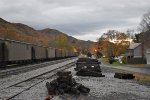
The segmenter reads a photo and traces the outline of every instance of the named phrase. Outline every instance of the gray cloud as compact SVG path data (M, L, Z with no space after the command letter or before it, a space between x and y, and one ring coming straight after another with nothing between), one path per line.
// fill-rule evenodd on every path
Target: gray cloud
M96 35L104 31L107 31L107 29L113 29L125 30L128 28L136 28L143 14L147 12L150 8L150 0L0 0L0 17L12 22L20 22L28 25L33 27L37 29L48 28L46 27L53 28L54 28L67 33L67 34L72 35L79 38L87 40L88 38L89 40L88 35L94 38L91 40L95 40L97 36Z

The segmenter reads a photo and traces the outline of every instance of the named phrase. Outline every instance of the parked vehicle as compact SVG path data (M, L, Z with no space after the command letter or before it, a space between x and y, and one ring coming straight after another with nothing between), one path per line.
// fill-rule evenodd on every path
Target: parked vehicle
M111 57L108 59L110 64L114 64L112 63L118 61L112 57Z

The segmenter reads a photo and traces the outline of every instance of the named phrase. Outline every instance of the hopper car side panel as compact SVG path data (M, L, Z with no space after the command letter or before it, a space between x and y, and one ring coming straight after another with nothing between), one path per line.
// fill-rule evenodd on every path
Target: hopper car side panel
M18 61L27 60L31 60L31 46L30 45L17 42L12 42L8 41L7 40L6 45L8 49L8 61Z
M36 59L37 60L43 59L47 59L47 52L46 54L47 50L45 47L39 46L33 46L32 49L32 58ZM33 58L33 56L34 56L34 57Z
M62 51L59 49L55 49L56 58L61 58L62 56Z
M50 59L55 58L55 48L47 48L48 54L48 58Z

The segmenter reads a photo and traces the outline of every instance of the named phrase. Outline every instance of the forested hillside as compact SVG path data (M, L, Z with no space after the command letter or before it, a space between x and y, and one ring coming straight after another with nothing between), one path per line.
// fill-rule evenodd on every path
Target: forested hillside
M12 23L8 22L1 18L0 19L0 37L2 38L15 40L17 41L21 41L31 43L38 44L42 45L47 46L57 47L65 49L66 48L76 48L76 50L79 50L90 49L91 46L92 48L95 43L91 41L87 41L79 40L75 38L57 30L48 28L41 30L37 30L33 28L28 26L21 23Z

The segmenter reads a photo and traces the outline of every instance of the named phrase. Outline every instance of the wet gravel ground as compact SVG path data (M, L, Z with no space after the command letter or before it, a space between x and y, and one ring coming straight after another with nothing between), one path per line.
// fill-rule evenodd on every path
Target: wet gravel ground
M66 70L68 70L72 71L73 76L76 80L77 82L82 84L90 88L90 93L87 95L83 94L79 95L68 94L56 96L51 100L150 100L150 85L149 83L145 84L145 83L142 84L135 79L133 80L126 80L113 78L114 72L118 70L110 68L104 67L102 67L102 71L105 76L106 77L83 77L81 76L79 77L75 75L74 67ZM13 100L44 100L47 95L47 90L45 86L46 82L48 81L52 81L56 76L51 79L47 80L36 86L31 88L30 90L26 91L12 99Z
M70 60L59 63L53 65L49 65L43 68L35 69L37 70L30 71L16 75L14 75L4 78L0 78L0 96L1 94L1 90L6 88L15 84L31 78L38 76L42 74L50 71L65 65L73 62L77 60L75 59L71 59L73 60Z

